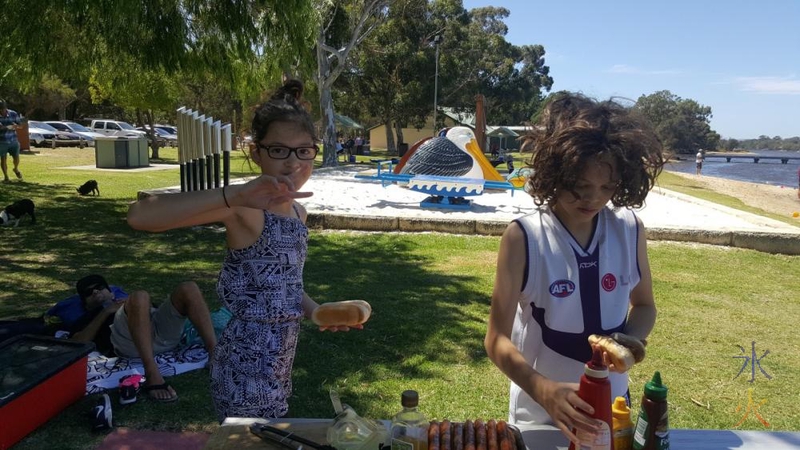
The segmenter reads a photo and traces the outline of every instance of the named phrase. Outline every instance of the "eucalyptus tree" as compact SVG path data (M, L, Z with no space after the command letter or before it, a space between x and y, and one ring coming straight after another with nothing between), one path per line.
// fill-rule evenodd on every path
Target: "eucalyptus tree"
M440 104L474 112L476 94L482 94L486 100L485 105L488 122L516 125L528 121L543 101L543 91L549 91L554 81L545 62L545 50L543 46L533 44L517 46L505 40L508 29L504 21L511 12L505 8L491 6L471 9L465 13L458 11L459 0L439 0L432 3L435 9L441 3L448 6L438 11L456 13L455 20L448 20L445 14L439 13L432 16L435 22L444 23L446 37L443 46L440 74L444 73L444 81L441 85Z
M712 111L710 107L701 105L692 99L683 99L667 90L663 90L652 94L639 97L634 107L650 120L655 130L667 149L676 153L693 154L699 149L715 149L719 146L720 135L711 129L710 122Z
M348 58L352 50L372 32L382 21L392 0L318 0L318 5L321 16L316 38L316 53L317 67L316 78L323 135L323 166L337 166L336 146L336 134L332 88L334 83L348 67Z
M428 0L396 0L388 8L385 20L362 42L354 53L350 70L345 72L338 87L342 93L342 104L350 111L376 119L385 126L389 153L396 154L393 127L397 133L398 142L403 142L402 127L407 123L413 123L421 128L432 110L430 104L434 71L433 48L430 43L433 36L431 25L428 21Z

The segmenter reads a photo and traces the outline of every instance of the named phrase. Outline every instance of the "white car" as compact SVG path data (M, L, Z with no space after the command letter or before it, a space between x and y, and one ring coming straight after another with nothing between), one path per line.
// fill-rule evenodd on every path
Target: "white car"
M43 122L29 120L29 136L31 139L31 144L35 146L48 146L55 147L62 146L83 148L89 144L86 139L81 136L71 132L58 130ZM44 139L40 141L36 135L41 135Z
M96 119L91 121L90 129L105 136L120 137L137 137L147 136L144 132L137 130L127 122L101 119Z
M37 128L29 124L28 128L30 144L35 147L51 146L55 138L55 134L48 130Z
M94 146L95 138L100 137L104 137L105 135L95 132L77 123L68 121L46 121L45 123L60 131L71 132L80 135L86 140L88 144Z

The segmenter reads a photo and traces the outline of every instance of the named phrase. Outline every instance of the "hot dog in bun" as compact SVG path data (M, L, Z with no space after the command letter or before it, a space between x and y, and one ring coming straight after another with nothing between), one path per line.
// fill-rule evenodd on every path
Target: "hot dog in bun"
M349 301L330 302L319 305L312 313L311 320L320 327L339 326L353 326L365 323L369 318L371 314L371 306L366 301L360 300L347 300Z
M634 364L643 360L645 355L645 348L642 341L634 337L621 333L613 333L612 336L590 335L588 339L590 345L599 347L608 354L610 361L618 371L623 372L628 371Z

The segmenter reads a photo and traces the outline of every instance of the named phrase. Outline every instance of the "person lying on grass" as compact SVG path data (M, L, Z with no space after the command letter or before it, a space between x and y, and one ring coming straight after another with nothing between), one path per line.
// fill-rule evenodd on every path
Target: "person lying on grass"
M171 402L177 400L177 392L163 379L155 360L155 355L171 351L178 347L187 318L195 326L211 358L216 347L216 337L207 305L197 284L193 282L182 282L172 292L169 299L156 308L152 305L150 296L146 291L138 290L129 295L118 286L109 286L101 275L89 275L76 282L77 295L58 302L44 316L45 323L49 329L69 332L71 340L95 343L98 351L108 356L141 357L145 372L144 390L151 399L162 402Z

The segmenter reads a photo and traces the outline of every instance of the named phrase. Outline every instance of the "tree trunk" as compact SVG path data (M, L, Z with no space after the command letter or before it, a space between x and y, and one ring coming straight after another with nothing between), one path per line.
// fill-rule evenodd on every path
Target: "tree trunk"
M338 160L336 152L336 132L334 118L334 111L330 83L330 63L323 48L324 38L323 30L320 30L317 45L317 59L318 67L317 78L318 76L317 85L319 90L323 147L323 156L322 167L334 167L338 165Z
M150 158L156 160L160 159L159 154L159 146L157 136L154 130L153 126L152 115L147 111L145 112L146 123L144 119L143 121L141 109L136 108L137 123L145 125L143 124L147 123L149 125L149 129L145 127L149 142L149 144L152 150L152 154Z
M397 148L395 144L394 133L392 129L392 125L391 121L386 121L384 125L386 132L387 154L393 156L397 156L398 154Z
M338 159L336 153L336 132L334 120L334 114L333 101L330 88L326 87L320 91L320 97L321 119L323 130L323 156L322 167L333 167L338 165Z
M395 128L395 132L397 137L397 143L400 144L405 143L404 138L403 131L403 127L399 122L395 122L394 124Z

